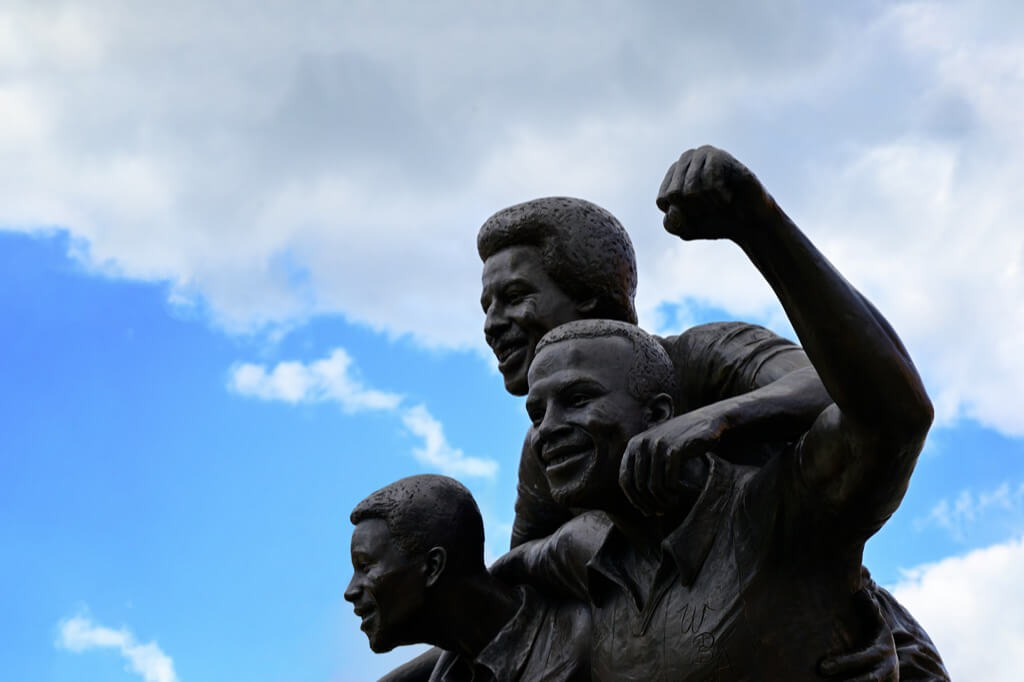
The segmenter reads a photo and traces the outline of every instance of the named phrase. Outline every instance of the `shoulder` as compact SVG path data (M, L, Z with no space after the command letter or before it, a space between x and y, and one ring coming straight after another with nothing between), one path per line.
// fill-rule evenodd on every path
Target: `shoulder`
M604 541L613 525L610 519L603 511L587 511L575 517L562 525L553 537L563 548L591 557Z
M689 349L754 340L771 339L785 340L766 328L758 325L740 321L721 321L702 324L691 327L677 335L658 338L666 350Z
M677 383L677 407L680 412L692 410L752 390L758 386L760 370L765 364L777 363L779 357L793 354L798 360L805 357L798 346L763 327L743 322L729 321L703 324L691 328L678 335L659 339L675 367Z

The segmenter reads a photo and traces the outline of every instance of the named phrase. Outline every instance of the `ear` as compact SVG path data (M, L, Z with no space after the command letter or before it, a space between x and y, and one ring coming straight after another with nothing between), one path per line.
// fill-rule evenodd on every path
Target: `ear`
M438 581L446 568L447 560L447 555L446 551L443 547L437 546L430 549L426 554L424 561L424 577L426 587L431 587Z
M593 317L596 313L600 301L598 297L594 297L583 301L575 303L575 307L578 313L586 317Z
M647 428L653 427L670 419L674 416L674 405L671 396L666 393L660 393L651 398L647 403L645 407L645 416Z

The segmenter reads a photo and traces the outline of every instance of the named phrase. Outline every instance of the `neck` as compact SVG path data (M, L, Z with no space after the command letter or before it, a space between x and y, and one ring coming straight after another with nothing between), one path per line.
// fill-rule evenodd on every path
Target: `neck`
M484 571L476 575L456 578L438 591L432 605L434 615L431 619L432 626L436 629L428 643L473 659L492 641L515 614L520 605L516 589L493 577Z

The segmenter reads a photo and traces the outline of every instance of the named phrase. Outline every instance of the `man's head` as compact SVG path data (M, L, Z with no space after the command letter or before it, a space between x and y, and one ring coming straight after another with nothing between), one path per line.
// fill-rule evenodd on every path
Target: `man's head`
M633 300L637 281L635 255L629 237L617 219L599 206L580 199L553 197L534 200L506 208L491 216L481 227L477 239L478 252L484 264L481 301L485 314L485 338L495 353L508 390L517 396L527 393L527 372L537 342L543 334L560 324L577 319L605 318L637 323Z
M529 394L526 407L532 422L530 437L534 451L542 463L554 500L568 506L589 509L603 509L622 498L618 484L620 463L627 443L633 436L671 417L675 378L671 361L658 341L634 325L611 320L580 320L563 325L546 334L537 345L536 356L529 370Z
M344 594L362 620L361 627L368 637L371 649L378 653L388 651L399 645L429 641L432 619L431 590L441 583L487 572L483 558L484 533L480 513L469 491L455 479L436 475L420 475L401 479L371 494L353 509L350 518L355 527L352 535L351 552L354 574Z

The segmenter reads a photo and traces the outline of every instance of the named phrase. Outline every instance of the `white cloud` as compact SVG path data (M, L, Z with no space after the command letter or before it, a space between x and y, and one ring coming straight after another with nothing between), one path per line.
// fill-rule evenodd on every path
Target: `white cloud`
M896 598L910 610L933 639L953 680L996 682L1014 682L1020 679L1020 661L1024 660L1024 611L1018 607L1024 600L1024 537L919 567L907 572L904 581L890 588Z
M934 505L926 516L915 521L915 526L920 528L932 525L948 531L955 540L965 541L972 525L993 513L997 513L1006 516L1011 515L1019 518L1024 510L1024 483L1013 488L1007 481L993 489L976 493L968 489L962 490L953 501L945 497Z
M244 363L233 368L229 381L230 389L240 394L267 400L278 400L291 403L332 401L339 403L345 412L352 413L363 410L394 410L403 399L400 395L367 388L352 375L352 359L343 348L335 348L328 357L305 365L298 362L280 362L269 373L263 365Z
M239 364L232 369L228 381L229 390L244 396L271 401L281 401L293 404L303 402L336 402L347 414L370 409L395 413L410 432L423 440L422 446L413 449L413 456L425 466L452 476L495 477L499 464L493 460L468 456L447 442L441 423L433 417L424 405L402 406L402 395L368 388L353 375L353 360L343 348L335 348L328 357L305 364L295 361L280 362L271 369L263 365L247 363Z
M60 622L57 646L77 653L99 648L116 649L124 659L128 670L139 675L145 682L177 682L178 678L174 671L173 660L163 652L155 642L139 643L131 632L125 628L117 630L96 624L84 616L78 615Z
M454 476L465 475L469 476L492 477L497 474L498 464L494 461L465 456L462 451L451 446L444 436L442 424L433 417L422 404L403 410L402 421L409 430L424 441L423 446L413 450L414 455L419 461L444 473Z
M93 269L114 276L169 281L173 302L198 302L231 332L299 323L314 314L339 314L392 336L408 334L427 346L481 346L475 230L494 209L537 195L573 194L592 198L617 213L634 235L640 266L639 306L648 325L664 302L700 301L742 317L781 318L773 296L736 248L718 244L677 244L662 233L652 199L665 166L685 148L709 141L737 152L852 281L866 290L906 339L934 395L941 423L967 416L1009 434L1024 435L1024 413L1015 409L1018 387L1024 384L1024 234L1018 228L1024 180L1024 42L1012 28L1022 12L1014 2L901 2L865 10L795 2L763 8L744 3L602 6L578 2L539 11L446 3L408 4L397 14L372 3L310 3L299 13L286 3L264 2L243 16L215 4L184 0L173 11L154 5L111 0L95 4L8 2L0 13L0 58L8 67L0 84L0 225L29 231L64 226L85 248L76 251ZM299 377L281 377L281 398L302 390Z

